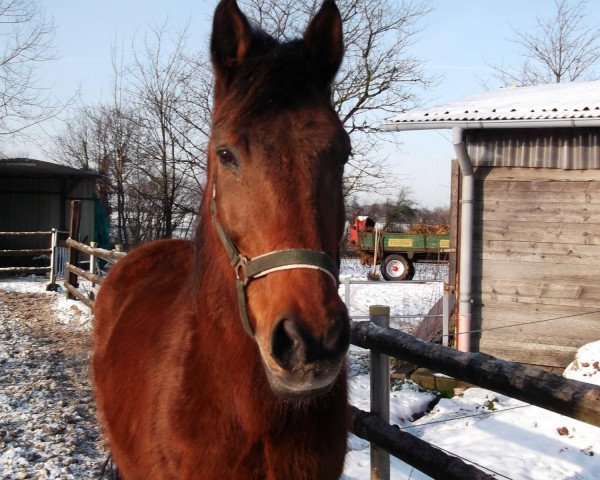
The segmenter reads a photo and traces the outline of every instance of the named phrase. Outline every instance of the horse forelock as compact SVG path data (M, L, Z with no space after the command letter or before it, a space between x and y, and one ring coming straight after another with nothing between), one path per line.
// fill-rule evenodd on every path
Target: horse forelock
M215 105L215 112L219 111L221 102L228 110L233 105L246 121L257 118L270 116L278 112L329 102L329 88L322 85L317 69L307 57L302 40L299 39L281 43L262 32L258 36L259 40L248 56L237 68L226 94L222 100Z

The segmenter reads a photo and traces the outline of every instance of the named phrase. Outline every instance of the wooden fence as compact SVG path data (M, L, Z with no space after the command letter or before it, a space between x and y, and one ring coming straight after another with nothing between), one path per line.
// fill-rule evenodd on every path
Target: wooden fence
M22 273L49 272L49 281L48 288L51 289L55 284L57 267L56 258L59 235L68 233L53 228L49 231L23 232L0 232L0 237L49 237L49 248L27 249L4 249L0 250L0 256L23 257L33 257L46 254L50 257L50 265L37 267L27 266L22 266L4 267L0 268L0 272L17 273Z
M389 480L389 459L379 453L376 448L381 447L433 478L442 480L461 479L487 479L496 478L443 451L389 425L389 384L389 361L379 355L392 356L540 407L600 427L600 387L564 378L541 369L503 360L481 353L465 353L443 346L425 342L400 331L389 328L389 307L373 306L370 311L371 321L353 322L351 330L351 343L375 352L371 361L371 391L385 390L385 394L371 394L371 412L365 412L351 406L352 420L351 432L375 445L372 454L372 479Z
M77 299L86 304L93 311L94 299L88 297L78 290L79 283L77 278L81 277L92 283L92 286L101 285L103 281L103 277L96 274L95 263L95 258L100 258L110 263L114 263L127 254L118 250L109 250L98 248L84 244L68 238L66 243L69 248L69 261L64 267L69 273L64 283L68 299ZM70 262L79 255L73 252L81 252L90 255L90 269L86 271Z
M78 238L81 207L81 201L75 200L71 202L71 216L70 221L69 238L65 241L68 248L68 261L64 267L69 273L66 278L64 283L67 299L76 299L81 301L93 310L94 302L93 293L92 298L90 298L78 290L79 283L78 278L81 277L91 282L93 287L96 285L100 286L104 278L96 273L96 258L100 258L110 263L114 263L127 254L118 249L110 250L96 248L93 241L90 246L74 240ZM89 271L81 269L79 265L80 252L89 255Z

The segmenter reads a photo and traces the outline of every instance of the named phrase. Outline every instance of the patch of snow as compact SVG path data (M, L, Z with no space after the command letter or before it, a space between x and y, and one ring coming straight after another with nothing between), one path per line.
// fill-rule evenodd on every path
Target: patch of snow
M598 447L600 443L600 428L557 414L481 388L472 388L465 391L464 396L441 400L431 413L417 420L409 432L435 445L511 479L535 480L564 479L593 480L599 478L600 466Z
M430 392L423 391L423 389L411 382L406 382L401 384L397 391L390 392L390 424L402 425L412 422L415 415L425 413L430 403L435 399L435 395ZM368 374L363 374L350 378L349 383L349 398L351 404L362 410L369 411L370 399L370 380Z
M28 276L7 278L0 278L0 289L9 292L39 293L46 292L47 277L43 276L29 275Z
M80 301L74 300L67 300L64 295L59 295L55 301L53 307L53 309L56 313L57 318L60 323L76 329L91 329L93 315L88 307Z
M583 346L579 349L573 362L567 366L563 375L567 378L593 384L600 386L600 341L597 341Z
M74 328L82 328L87 329L91 328L92 313L88 307L80 301L74 300L66 300L65 291L60 285L56 292L45 290L49 280L44 276L29 275L25 277L17 277L0 279L0 290L7 292L29 293L33 293L46 295L54 301L53 310L56 312L57 318L61 324L72 326ZM84 281L80 281L79 290L87 294L91 289L89 282Z
M368 310L370 305L386 305L390 307L391 319L391 327L409 331L419 324L423 318L443 295L443 279L447 278L448 266L437 264L416 264L415 280L425 281L432 280L426 283L398 282L389 282L382 279L378 281L366 281L366 276L371 267L361 265L357 259L342 259L340 274L341 283L339 289L339 293L342 299L346 300L346 286L345 280L367 282L349 285L350 292L349 313L353 320L368 320Z
M12 282L4 281L0 283L0 479L51 479L70 480L98 478L103 459L106 455L96 421L88 372L88 366L91 344L89 332L78 332L71 325L63 326L56 319L52 307L58 294L45 291L45 279L36 282L20 279Z

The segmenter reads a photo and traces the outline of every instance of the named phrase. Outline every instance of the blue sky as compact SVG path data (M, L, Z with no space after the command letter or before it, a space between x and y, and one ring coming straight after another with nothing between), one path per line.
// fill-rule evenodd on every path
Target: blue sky
M111 45L116 43L128 46L133 35L142 36L149 26L163 24L167 19L172 28L180 29L189 23L190 46L195 49L206 48L212 15L216 0L49 0L41 2L56 25L55 45L59 56L56 60L44 66L40 76L58 98L68 98L79 89L83 103L94 103L106 98L111 72ZM432 10L420 24L421 30L411 52L424 60L426 72L440 76L439 85L421 94L422 106L429 106L456 100L479 93L487 87L496 87L487 63L509 63L518 56L518 48L507 39L512 37L511 27L530 30L534 28L536 15L545 15L553 10L553 0L439 0L430 2ZM400 182L411 187L418 202L427 206L441 206L449 203L449 182L450 160L453 156L449 133L441 131L389 133L401 142L401 146L385 148L394 172L400 176ZM600 0L588 3L589 24L597 24L600 19ZM20 152L41 156L36 147L16 146Z

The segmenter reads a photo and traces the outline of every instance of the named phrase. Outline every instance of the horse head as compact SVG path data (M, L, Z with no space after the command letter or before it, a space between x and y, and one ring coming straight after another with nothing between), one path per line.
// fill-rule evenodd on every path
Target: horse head
M349 317L338 293L339 246L344 226L344 207L342 189L343 169L350 153L350 141L331 103L331 84L342 61L343 49L341 16L334 2L327 0L309 23L301 39L280 43L252 26L233 0L222 0L215 13L211 43L212 64L215 76L213 124L208 153L208 180L204 203L211 207L212 226L221 239L221 254L228 254L231 265L228 274L231 282L237 282L242 321L258 346L265 371L274 392L287 397L302 397L320 395L332 386L341 370L349 343Z

